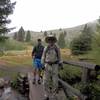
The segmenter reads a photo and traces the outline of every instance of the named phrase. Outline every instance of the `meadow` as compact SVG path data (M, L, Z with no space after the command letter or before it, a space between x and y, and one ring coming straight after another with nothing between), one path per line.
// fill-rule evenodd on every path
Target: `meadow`
M21 72L26 71L27 73L28 69L32 68L32 59L31 55L32 49L32 45L30 45L26 43L24 43L24 48L23 48L23 44L18 45L23 49L18 49L20 48L18 47L15 49L13 46L13 50L8 50L4 51L4 55L0 57L0 76L2 77L9 76L14 80L18 73L18 71L23 71ZM63 70L61 70L59 71L59 75L63 80L68 82L69 84L73 85L73 87L80 89L82 89L82 83L80 82L81 80L82 69L81 68L69 65L65 65L64 63L63 68L64 66ZM78 61L83 60L87 62L99 64L100 66L99 56L97 51L95 50L96 51L91 51L87 54L81 55L76 56L71 54L71 50L67 48L63 49L61 49L62 60L66 61L69 60ZM98 96L100 92L97 91L100 91L99 81L98 83L98 81L94 81L92 82L93 90L90 91L93 91L96 96L93 96L93 98L100 97ZM100 75L98 75L98 80L100 80ZM99 100L97 99L92 99L95 100Z

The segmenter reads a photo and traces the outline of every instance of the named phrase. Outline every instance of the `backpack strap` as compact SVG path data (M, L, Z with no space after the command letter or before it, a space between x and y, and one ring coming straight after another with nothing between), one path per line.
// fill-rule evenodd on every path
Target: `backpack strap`
M58 51L59 53L57 46L55 44L55 50L58 60L59 58L59 54Z

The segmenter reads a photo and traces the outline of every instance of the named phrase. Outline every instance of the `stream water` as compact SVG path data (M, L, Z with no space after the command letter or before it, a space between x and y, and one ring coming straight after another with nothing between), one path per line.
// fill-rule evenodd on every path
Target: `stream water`
M1 92L0 99L1 100L28 100L28 98L22 95L15 90L12 90L11 87L7 87L9 88L5 88L5 89L0 91Z

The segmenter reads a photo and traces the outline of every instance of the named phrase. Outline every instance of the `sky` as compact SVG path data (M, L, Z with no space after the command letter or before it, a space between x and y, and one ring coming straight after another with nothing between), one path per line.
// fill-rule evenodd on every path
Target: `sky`
M12 22L9 26L10 27L16 27L15 31L16 30L18 30L22 25L25 30L39 31L43 30L41 31L56 29L63 28L67 28L72 27L90 22L98 18L99 18L100 14L100 0L16 0L16 1L17 2L15 8L13 15L12 14L9 18L13 21ZM14 0L10 0L13 2Z

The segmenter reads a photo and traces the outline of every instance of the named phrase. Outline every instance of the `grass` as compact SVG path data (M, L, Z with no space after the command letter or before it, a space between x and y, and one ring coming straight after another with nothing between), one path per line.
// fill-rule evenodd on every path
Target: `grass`
M4 42L0 42L0 47L2 47L1 50L3 48L5 50L21 50L25 49L27 45L24 43L16 41L12 39L9 39Z
M0 63L2 63L9 68L15 68L16 70L16 66L20 71L20 67L26 68L31 67L32 67L32 63L31 52L31 47L29 46L26 48L29 50L12 50L6 51L4 56L0 57ZM14 72L10 71L12 72L0 70L0 77L9 76L13 79L17 76L17 72Z
M23 65L27 66L31 66L32 62L32 60L30 56L4 56L0 58L2 60L6 63L11 66L17 66L18 65L23 66Z
M32 60L30 56L2 56L4 57L0 57L0 60L4 62L2 63L6 63L4 64L9 68L13 68L11 69L15 68L16 70L16 66L18 70L19 69L20 71L20 67L25 68L33 67L32 66ZM10 71L12 72L5 70L7 71L0 70L0 77L3 77L7 76L11 77L11 79L17 78L16 77L18 73L18 72L13 71L15 72Z
M13 72L3 71L0 70L0 77L11 77L9 78L14 79L17 75L18 73L17 72Z

